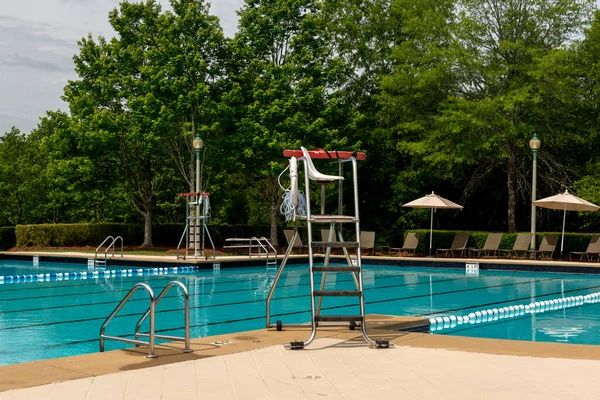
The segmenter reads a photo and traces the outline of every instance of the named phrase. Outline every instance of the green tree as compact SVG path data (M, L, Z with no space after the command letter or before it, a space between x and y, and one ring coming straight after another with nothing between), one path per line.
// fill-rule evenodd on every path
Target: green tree
M436 65L443 65L447 73L437 67L432 71L429 64L397 66L393 79L401 75L409 87L417 89L416 93L388 96L388 87L381 108L397 107L397 103L407 104L410 98L423 99L434 106L433 113L410 106L407 111L414 110L417 114L400 114L395 118L388 112L388 124L398 128L400 147L424 161L444 178L456 180L460 171L469 171L465 186L467 191L476 187L488 176L501 174L506 177L508 231L517 231L516 207L519 193L524 193L528 176L524 161L532 156L527 144L533 132L537 132L544 142L545 153L540 152L542 162L553 166L553 174L560 173L566 177L565 167L555 159L544 155L556 150L565 131L563 123L549 124L546 116L549 85L559 83L546 80L544 88L540 87L539 70L546 68L540 61L555 50L566 46L582 31L593 2L588 0L562 0L550 3L542 0L505 2L501 1L465 0L456 2L456 19L444 16L448 11L432 14L440 23L436 25L448 29L447 41L435 49L442 50L441 59ZM422 31L417 40L425 44L430 37L437 44L441 37L433 31ZM437 101L431 101L440 87L448 88ZM417 45L416 49L425 57L432 54ZM432 20L423 17L423 25ZM403 59L409 60L407 53L403 52ZM448 81L449 86L435 84ZM436 4L431 10L439 10ZM434 76L441 72L442 78Z
M600 181L599 177L600 169L600 157L592 149L596 149L600 144L600 11L596 11L591 25L585 32L585 36L572 53L575 61L570 63L569 71L571 78L577 82L577 91L574 97L570 91L567 95L581 100L578 105L578 116L577 123L578 127L586 132L585 141L576 143L577 147L581 150L581 161L585 162L585 168L580 179L573 185L577 195L597 204L600 202ZM593 213L583 213L584 224L589 230L597 231L600 227L600 221Z
M27 135L21 132L14 126L10 131L5 133L0 139L0 201L2 212L0 221L1 225L15 225L30 222L31 207L35 201L38 192L33 184L37 168L35 164L36 158L36 153L28 141Z
M247 174L252 176L253 186L267 202L267 211L271 227L270 238L276 244L280 198L278 191L277 175L287 166L281 152L287 148L298 148L302 146L335 147L339 144L344 145L346 135L352 120L341 105L340 78L344 67L343 62L332 54L332 47L328 45L328 36L319 3L311 0L248 0L239 12L239 30L232 44L236 55L241 59L242 68L235 81L240 89L245 106L244 114L237 126ZM346 126L338 123L343 119Z
M195 154L192 145L193 138L200 134L206 144L202 153L200 191L206 190L211 169L210 158L207 166L207 152L216 141L223 130L223 113L220 106L226 72L228 53L227 41L224 36L217 17L210 15L208 5L202 0L171 0L173 11L165 12L164 35L160 41L160 46L157 50L161 55L164 67L164 74L156 95L163 100L171 123L177 128L173 130L171 139L167 144L166 150L191 191L195 191Z
M118 36L107 42L102 36L95 42L91 36L80 41L80 54L74 57L76 71L80 79L69 82L65 89L65 99L69 104L72 115L81 126L90 150L102 158L101 162L112 164L115 170L115 176L126 192L134 208L144 217L145 229L143 246L152 246L152 220L158 192L176 189L169 185L173 167L165 150L173 137L172 114L160 93L168 72L164 65L168 54L161 50L166 39L165 32L170 28L171 19L161 12L161 7L153 0L139 4L123 3L109 14L109 21Z
M35 161L40 167L34 183L39 189L35 210L37 222L50 222L57 223L89 221L98 222L131 219L123 216L134 213L121 186L113 174L111 165L101 163L107 159L97 156L87 149L86 135L82 134L80 126L66 113L59 111L49 111L40 121L37 127L27 136L37 155Z
M454 21L454 1L436 1L416 2L412 0L395 0L393 6L401 19L402 31L399 35L404 39L393 46L390 58L394 73L382 74L380 82L380 91L375 97L378 106L376 113L378 122L369 141L375 149L383 167L374 172L381 182L379 186L389 188L389 193L378 202L390 211L399 218L396 222L398 228L404 227L415 214L418 219L422 215L416 211L401 213L401 205L432 190L440 190L439 181L444 177L448 178L454 170L443 168L438 168L434 162L424 162L430 151L429 136L435 128L435 119L451 95L456 92L456 74L453 66L450 48ZM369 154L369 164L377 161Z

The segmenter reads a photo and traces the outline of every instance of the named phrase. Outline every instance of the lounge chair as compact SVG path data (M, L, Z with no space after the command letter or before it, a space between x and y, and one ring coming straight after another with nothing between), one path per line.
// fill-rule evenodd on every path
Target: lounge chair
M460 252L461 257L462 255L463 257L467 248L467 244L470 234L468 233L457 233L454 238L451 247L446 249L437 249L436 252L438 254L441 252L445 252L447 257L449 252L454 258L454 252Z
M542 256L547 253L551 259L556 247L558 242L559 236L558 234L545 234L539 247L537 250L533 249L527 251L535 256L534 257L538 254Z
M498 252L499 248L503 235L503 233L489 233L483 248L479 249L475 248L469 249L472 253L474 255L480 256L484 256L491 253L492 256L496 256Z
M361 231L360 235L360 239L361 251L365 251L365 255L370 250L372 255L375 255L375 232L373 231Z
M298 235L295 241L292 245L291 242L294 234L294 230L284 230L284 232L288 245L289 246L287 247L292 246L292 251L296 250L300 253L302 253L304 249L308 249L308 246L303 244L299 234Z
M414 255L419 242L420 237L420 233L414 232L408 232L405 239L402 247L398 248L392 248L389 250L398 251L398 257L403 253L407 253L411 251Z
M504 254L508 257L522 253L524 257L529 248L531 241L531 237L532 237L531 233L519 233L515 241L512 249L499 249L500 255Z
M583 260L584 255L588 261L591 261L593 255L598 255L600 262L600 235L594 235L590 240L587 249L583 252L579 252L573 251L569 253L571 261L573 255L580 255L580 261Z

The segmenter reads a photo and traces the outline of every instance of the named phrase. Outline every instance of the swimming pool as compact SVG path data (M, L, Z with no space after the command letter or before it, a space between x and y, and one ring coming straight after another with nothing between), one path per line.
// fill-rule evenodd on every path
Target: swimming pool
M67 280L17 281L0 285L0 365L97 352L99 328L105 319L135 283L144 282L151 286L157 295L170 281L178 280L187 285L190 295L191 337L199 337L257 329L265 327L265 301L276 273L263 267L223 268L219 271L203 270L183 273L170 270L144 275L135 275L136 267L123 266L124 270L132 267L135 274L103 277L81 277ZM454 315L466 315L479 310L526 304L536 301L572 296L582 296L600 291L600 276L569 274L496 271L481 271L479 276L465 275L465 269L382 266L366 266L363 272L367 313L442 317ZM599 344L598 327L600 323L598 304L584 304L576 307L476 324L457 325L454 329L442 329L438 333L544 341L565 341L572 343ZM271 321L280 319L285 323L303 323L310 320L308 293L309 280L307 267L288 265L278 285L271 307ZM182 297L174 290L167 294L156 310L156 332L165 335L183 336ZM147 295L139 290L107 328L106 334L132 337L135 324L148 305ZM352 300L341 298L325 298L323 304L323 314L353 314L357 312ZM327 280L328 288L351 289L354 283L347 273L340 274L330 273ZM106 350L132 346L114 341L106 341ZM76 268L73 264L60 264L51 267L70 272ZM25 267L32 262L10 261ZM79 272L88 269L78 265Z

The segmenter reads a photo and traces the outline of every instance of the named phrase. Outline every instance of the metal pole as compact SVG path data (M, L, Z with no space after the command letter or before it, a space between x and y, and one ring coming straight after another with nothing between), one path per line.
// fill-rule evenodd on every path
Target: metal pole
M536 313L532 311L531 316L531 320L532 340L534 342L536 342ZM530 284L531 296L530 300L532 304L536 302L536 290L535 285L536 281L531 279Z
M533 161L532 184L532 197L531 220L531 236L532 234L530 248L535 251L536 245L536 206L533 204L536 200L537 171L537 150L533 149Z
M429 257L433 256L432 255L432 238L433 222L433 218L434 208L431 208L430 228L430 234L429 253Z
M196 149L196 193L197 191L196 198L196 213L194 221L194 238L195 258L198 258L199 243L200 213L200 190L201 192L200 185L200 149Z
M565 226L566 216L566 212L567 210L565 205L565 207L563 217L563 222L561 240L561 250L560 248L561 257L562 259L563 248L564 242Z

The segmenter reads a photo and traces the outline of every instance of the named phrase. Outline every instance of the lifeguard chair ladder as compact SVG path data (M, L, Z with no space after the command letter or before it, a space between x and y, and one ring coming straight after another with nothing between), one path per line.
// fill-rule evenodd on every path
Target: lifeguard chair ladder
M177 259L190 257L189 252L193 249L193 257L196 258L200 257L209 258L205 251L206 239L207 237L213 251L210 258L215 258L216 253L214 244L208 228L207 222L210 212L210 206L209 199L210 193L206 192L191 192L178 195L186 199L186 225L177 247ZM185 239L185 253L180 254L181 246Z
M374 340L369 337L366 330L365 312L360 241L360 226L357 177L357 160L366 160L366 154L346 151L328 151L319 150L307 151L303 146L300 150L285 150L283 155L290 158L290 177L292 181L291 191L297 196L297 188L294 182L297 177L297 160L302 161L304 166L304 179L306 207L306 216L296 215L297 203L292 205L294 209L294 233L290 243L295 243L298 233L298 221L303 220L307 221L308 239L308 253L310 285L311 320L311 336L305 341L294 341L284 346L290 349L302 349L310 344L315 338L318 324L322 322L332 323L347 322L351 330L355 328L358 321L363 336L367 342L376 347L386 348L394 344L386 340ZM324 297L352 297L357 299L360 311L359 315L321 315L321 302ZM342 215L343 164L346 162L352 162L354 193L354 215ZM356 285L356 290L325 290L327 272L346 272L352 274ZM338 182L338 214L325 214L325 184ZM339 164L339 175L326 175L317 171L312 162L312 159L336 159ZM321 214L312 214L310 204L310 180L321 184ZM332 240L336 232L335 225L343 223L353 223L356 231L356 242L344 242L340 229L338 231L339 241ZM274 327L270 322L270 302L282 272L291 253L292 246L289 246L285 254L267 299L267 327ZM329 235L327 241L314 241L312 235L312 227L314 223L329 225ZM329 257L333 248L342 248L348 265L334 266L329 264ZM319 248L325 248L325 258L323 266L314 266L314 251ZM315 273L322 273L320 290L315 289ZM347 249L356 249L356 259L352 260ZM282 322L277 320L276 329L282 330ZM315 301L319 298L318 307ZM294 204L294 194L291 199Z

